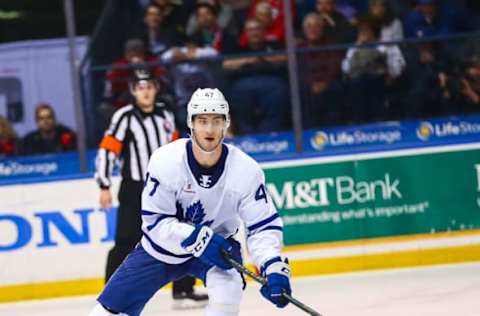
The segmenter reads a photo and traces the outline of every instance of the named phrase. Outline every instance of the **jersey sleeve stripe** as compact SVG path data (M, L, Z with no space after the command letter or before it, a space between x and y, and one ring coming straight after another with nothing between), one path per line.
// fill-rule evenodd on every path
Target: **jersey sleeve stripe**
M123 145L122 142L118 140L112 136L108 135L104 136L100 144L100 148L102 148L108 151L114 152L117 156L121 153Z
M247 227L248 230L251 231L252 231L261 227L267 224L268 224L273 221L279 217L278 213L276 213L266 219L263 220L253 225Z
M117 122L116 122L114 127L112 131L112 135L116 135L120 127L120 126L125 118L131 111L130 107L127 111L127 108L125 108L125 110L121 115Z
M256 232L257 233L268 230L276 230L283 231L283 227L281 226L272 225L261 229Z
M154 243L152 239L144 232L143 235L150 244L154 250L164 255L166 255L178 258L189 258L193 256L191 254L179 255L173 253L169 251Z
M106 182L111 182L109 181L110 177L110 164L109 155L107 150L104 151L105 161L104 176L106 180ZM101 154L100 152L99 154Z
M144 175L143 169L142 167L140 154L137 141L135 137L136 136L132 137L133 150L135 155L137 168L137 171L140 178Z
M146 227L148 231L150 231L154 228L163 220L167 218L174 217L176 216L172 215L163 215L163 214L159 216L154 223Z
M161 140L159 128L157 123L155 117L151 116L151 120L154 127L155 135L156 133L156 138L158 146L160 146L161 142Z
M154 215L158 215L159 213L149 211L145 210L141 210L141 215L147 215L145 216Z

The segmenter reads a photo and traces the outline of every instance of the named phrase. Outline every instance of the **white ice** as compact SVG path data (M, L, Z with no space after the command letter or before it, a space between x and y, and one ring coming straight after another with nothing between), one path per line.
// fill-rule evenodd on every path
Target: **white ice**
M324 316L404 316L408 315L457 316L480 316L480 263L467 263L469 264L446 265L407 269L398 269L293 279L293 296L316 309ZM30 316L34 315L63 316L74 316L87 315L95 300L95 296L82 296L84 297L0 304L0 316ZM242 302L240 316L292 315L307 315L292 305L282 310L277 309L261 298L256 285L249 283ZM142 316L156 316L176 315L180 316L203 315L202 310L174 311L170 310L171 300L169 291L161 291L150 301Z

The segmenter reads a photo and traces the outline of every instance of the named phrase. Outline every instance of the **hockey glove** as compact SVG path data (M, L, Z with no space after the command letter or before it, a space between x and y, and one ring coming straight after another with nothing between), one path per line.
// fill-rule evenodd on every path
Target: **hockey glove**
M181 244L184 249L207 264L217 266L222 269L227 270L233 267L222 257L220 250L223 249L230 252L232 248L231 244L221 236L213 232L213 230L206 226L197 226L190 236L185 239Z
M261 268L262 275L266 278L267 284L263 285L260 290L262 295L278 307L281 308L285 307L289 302L286 298L283 297L282 293L291 294L290 279L290 268L288 264L288 260L282 261L281 257L275 257L275 258L268 260Z

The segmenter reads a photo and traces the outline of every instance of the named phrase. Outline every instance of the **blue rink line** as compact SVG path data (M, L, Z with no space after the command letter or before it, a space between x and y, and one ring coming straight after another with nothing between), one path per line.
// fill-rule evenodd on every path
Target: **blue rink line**
M330 148L324 152L318 151L314 152L294 153L286 153L252 156L259 163L265 162L282 161L288 160L292 161L306 159L321 157L343 156L348 155L362 154L382 152L393 152L401 150L410 149L430 148L448 146L462 145L480 143L479 139L475 138L473 139L467 139L463 141L444 140L440 141L438 140L434 143L426 143L421 145L415 144L394 144L387 146L379 146L368 148L342 148L334 149ZM31 184L73 180L94 179L94 172L87 172L85 173L77 173L58 175L24 178L17 178L9 180L4 179L0 180L0 187L5 186ZM118 175L119 173L115 171L114 176Z

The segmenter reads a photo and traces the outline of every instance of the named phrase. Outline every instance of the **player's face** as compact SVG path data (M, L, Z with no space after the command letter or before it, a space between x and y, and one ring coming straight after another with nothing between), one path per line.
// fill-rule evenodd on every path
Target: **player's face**
M155 84L149 81L142 81L136 85L134 91L134 95L136 99L137 104L141 107L149 107L153 105L157 91Z
M215 150L223 139L224 128L225 124L225 118L223 115L215 114L201 114L195 116L193 120L193 129L192 133L194 133L195 139L199 146L204 150L209 152Z

